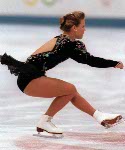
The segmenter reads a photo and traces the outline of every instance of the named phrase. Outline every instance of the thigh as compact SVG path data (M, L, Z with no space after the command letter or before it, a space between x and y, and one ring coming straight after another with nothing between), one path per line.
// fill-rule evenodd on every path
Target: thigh
M24 90L24 93L30 96L40 97L44 97L48 98L60 96L65 95L74 94L72 93L76 92L76 89L74 85L65 81L59 79L47 77L44 76L33 80L28 84Z

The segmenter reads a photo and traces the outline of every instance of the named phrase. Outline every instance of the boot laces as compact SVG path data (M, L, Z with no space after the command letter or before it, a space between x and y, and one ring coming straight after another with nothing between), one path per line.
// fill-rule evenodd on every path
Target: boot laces
M57 128L51 121L52 117L48 117L47 122L49 122L52 126Z

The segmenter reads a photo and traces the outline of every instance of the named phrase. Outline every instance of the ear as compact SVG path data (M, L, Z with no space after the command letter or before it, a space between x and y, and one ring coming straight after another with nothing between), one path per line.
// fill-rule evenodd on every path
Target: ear
M73 25L71 29L73 30L71 31L75 31L76 33L77 29L75 25Z
M74 24L73 29L76 33L77 29L77 28Z

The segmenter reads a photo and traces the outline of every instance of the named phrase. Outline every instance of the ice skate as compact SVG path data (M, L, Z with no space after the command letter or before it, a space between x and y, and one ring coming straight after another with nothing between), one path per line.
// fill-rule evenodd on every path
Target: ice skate
M58 138L63 137L63 133L62 129L56 127L51 121L52 117L51 117L47 115L43 115L39 121L36 128L37 131L39 136L43 135L39 133L43 133L44 131L50 134L48 135L50 136L57 137Z
M123 120L123 119L121 115L119 114L114 114L104 113L97 110L96 110L93 116L99 123L107 129L112 127L124 121Z

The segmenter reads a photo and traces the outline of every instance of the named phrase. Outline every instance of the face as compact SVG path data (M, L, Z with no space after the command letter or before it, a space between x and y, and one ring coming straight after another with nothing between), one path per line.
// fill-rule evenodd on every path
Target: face
M81 22L77 27L75 25L74 30L76 39L82 39L85 29L85 19L82 19Z

